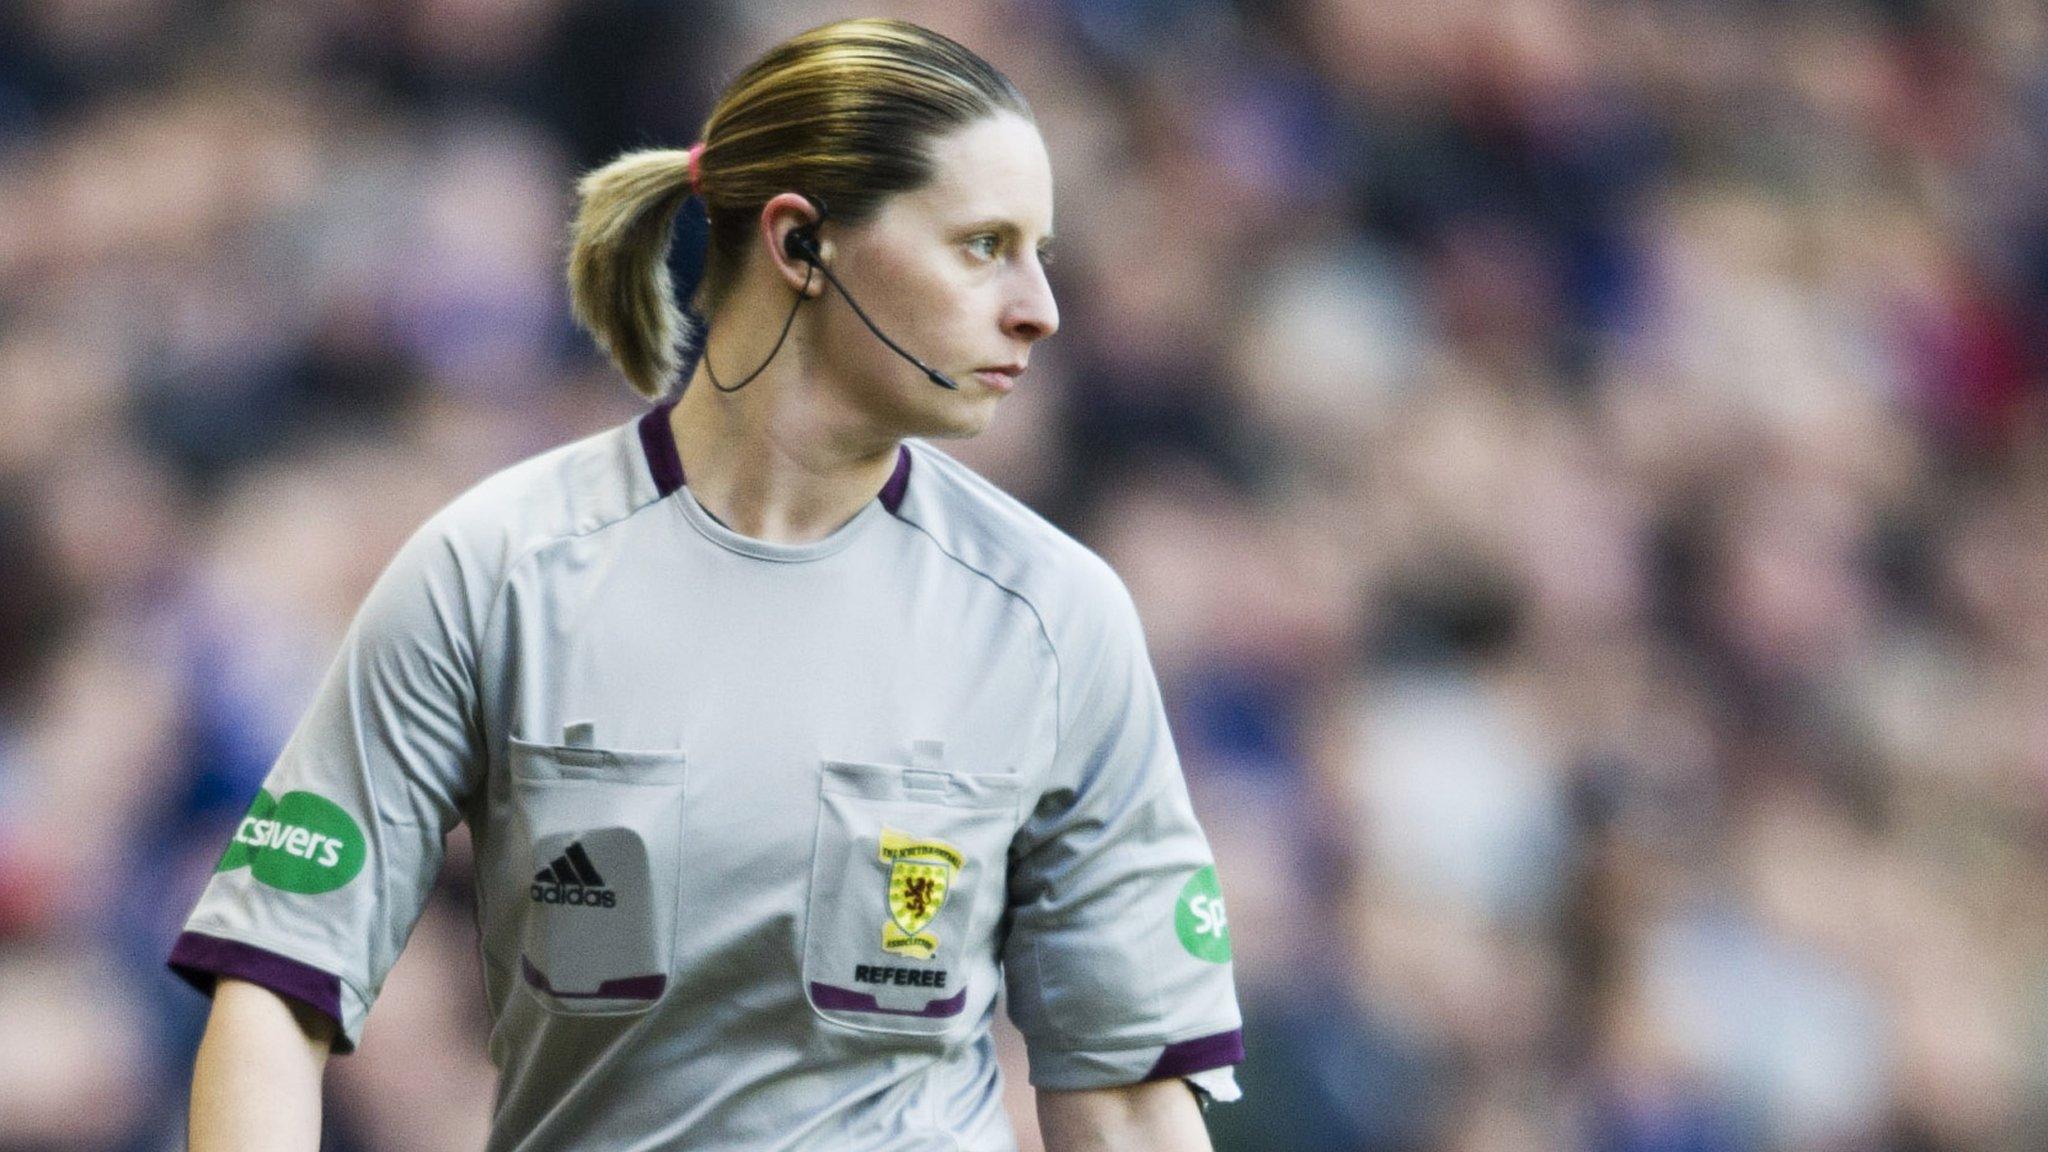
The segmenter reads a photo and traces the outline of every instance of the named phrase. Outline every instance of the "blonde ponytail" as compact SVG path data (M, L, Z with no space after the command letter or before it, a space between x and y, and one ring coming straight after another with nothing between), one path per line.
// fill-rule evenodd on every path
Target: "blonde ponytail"
M681 150L651 149L627 153L582 177L576 187L581 202L574 221L568 271L572 315L610 356L637 392L651 400L663 398L679 367L679 346L689 338L688 321L675 304L667 262L675 215L691 192L689 153Z

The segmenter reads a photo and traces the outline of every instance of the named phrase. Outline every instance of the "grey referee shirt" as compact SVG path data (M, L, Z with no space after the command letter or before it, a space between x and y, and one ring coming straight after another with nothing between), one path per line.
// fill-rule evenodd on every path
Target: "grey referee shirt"
M1227 1100L1242 1051L1225 912L1211 853L1191 808L1132 598L1103 560L932 445L908 440L882 494L826 540L792 546L739 536L708 515L687 488L664 408L507 469L459 497L410 538L367 597L322 687L233 836L171 955L171 967L205 990L219 974L251 980L331 1014L349 1051L425 902L455 823L472 829L492 1059L500 1071L489 1149L1012 1150L990 1027L1002 983L1040 1088L1085 1090L1180 1076Z

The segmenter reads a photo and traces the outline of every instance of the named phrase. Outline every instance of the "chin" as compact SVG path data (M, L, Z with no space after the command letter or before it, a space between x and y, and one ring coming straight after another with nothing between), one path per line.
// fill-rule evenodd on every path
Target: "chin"
M951 395L943 399L949 400L933 427L913 434L927 439L964 439L977 436L987 429L993 419L998 398L993 396L975 398Z
M923 385L929 394L916 394L885 417L894 427L896 436L938 440L971 438L983 432L992 420L998 396L964 392L946 392L927 382Z

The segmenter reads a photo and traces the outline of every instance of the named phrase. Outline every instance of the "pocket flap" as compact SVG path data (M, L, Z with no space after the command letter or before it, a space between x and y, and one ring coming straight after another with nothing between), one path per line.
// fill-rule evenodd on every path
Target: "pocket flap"
M822 765L821 788L824 793L881 801L911 801L967 808L1013 807L1022 784L1015 774L968 774L936 768L827 759Z
M633 750L537 743L508 736L511 771L515 778L542 780L571 779L598 779L623 783L674 784L683 782L687 755L681 750Z

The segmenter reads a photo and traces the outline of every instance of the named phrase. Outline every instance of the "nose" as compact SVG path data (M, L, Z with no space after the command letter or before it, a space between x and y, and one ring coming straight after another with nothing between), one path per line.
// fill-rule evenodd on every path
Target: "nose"
M1016 291L1010 300L1004 314L1003 327L1006 334L1017 340L1035 342L1056 333L1059 325L1058 307L1043 268L1036 260L1027 260Z

